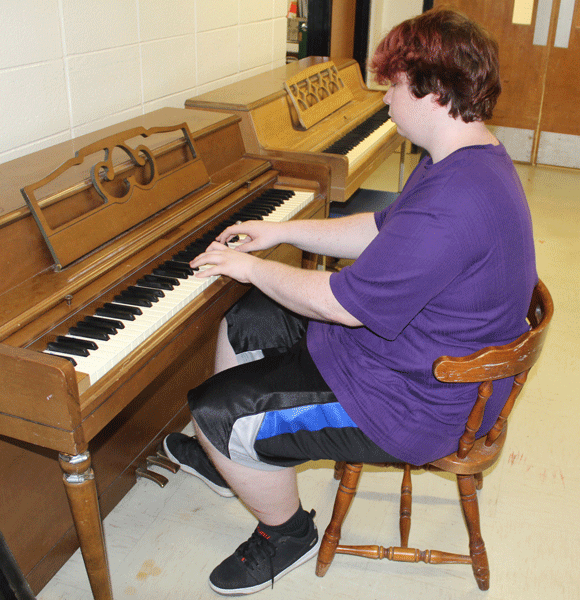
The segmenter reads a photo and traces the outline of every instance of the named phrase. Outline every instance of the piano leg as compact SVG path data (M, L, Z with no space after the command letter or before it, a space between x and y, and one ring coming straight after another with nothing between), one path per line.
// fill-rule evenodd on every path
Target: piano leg
M64 484L91 587L95 600L112 600L112 589L104 539L103 528L100 514L95 480L91 465L90 453L88 451L75 456L64 454L59 454L59 463L64 475Z

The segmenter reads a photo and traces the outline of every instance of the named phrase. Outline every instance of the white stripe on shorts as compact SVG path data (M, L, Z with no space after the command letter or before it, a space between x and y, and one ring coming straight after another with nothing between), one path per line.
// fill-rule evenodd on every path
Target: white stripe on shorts
M263 421L265 413L261 413L242 417L236 420L232 428L230 439L228 445L228 450L232 461L250 468L266 471L275 471L283 469L284 467L265 463L260 460L254 448L255 441Z

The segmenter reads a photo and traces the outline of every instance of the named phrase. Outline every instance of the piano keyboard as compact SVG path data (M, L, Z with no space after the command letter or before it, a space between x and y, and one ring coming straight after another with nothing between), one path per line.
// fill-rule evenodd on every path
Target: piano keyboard
M144 276L133 286L128 287L115 296L114 300L97 308L94 314L85 318L69 329L68 334L59 336L48 344L44 352L64 357L72 361L76 371L88 375L91 386L220 277L214 276L202 279L196 278L188 263L203 251L226 227L239 221L259 219L281 223L292 218L315 198L312 192L273 189L268 190L198 239Z
M346 155L349 161L349 173L355 169L358 162L363 158L366 153L382 141L385 136L390 133L395 124L389 120L389 107L385 106L363 122L327 148L322 151L328 153Z

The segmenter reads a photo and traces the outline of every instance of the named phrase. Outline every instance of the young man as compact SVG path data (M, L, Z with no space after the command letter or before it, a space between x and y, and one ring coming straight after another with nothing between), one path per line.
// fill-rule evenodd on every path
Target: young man
M384 98L400 133L428 152L410 177L398 200L384 211L322 221L292 221L278 225L252 221L227 228L191 266L214 265L198 276L222 274L256 287L229 312L220 329L215 375L188 396L197 439L173 433L164 440L168 456L223 495L238 495L260 522L253 535L210 574L210 587L224 595L256 592L316 554L318 537L312 516L301 507L293 465L309 460L326 459L365 462L404 461L420 465L455 451L474 399L473 384L441 384L432 376L432 362L441 355L463 356L486 346L510 342L526 330L526 314L533 288L537 281L530 216L520 181L504 148L485 126L500 92L497 47L485 31L458 13L448 10L427 12L396 27L380 45L371 63L380 83L392 82ZM338 273L302 270L257 258L249 253L285 242L314 253L357 259ZM512 383L502 380L495 385L480 434L492 427ZM249 236L235 251L225 243L237 233ZM242 364L242 356L255 357L260 350L265 358Z

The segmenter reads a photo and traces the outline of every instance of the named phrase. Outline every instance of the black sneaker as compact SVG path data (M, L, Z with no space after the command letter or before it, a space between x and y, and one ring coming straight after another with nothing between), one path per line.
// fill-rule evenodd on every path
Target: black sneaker
M184 471L197 477L207 484L211 489L221 496L226 497L232 497L234 494L208 457L196 438L179 433L173 433L166 436L163 442L163 446L168 458L174 463L179 465Z
M234 554L224 560L211 574L209 580L211 588L218 593L225 595L241 595L254 593L273 585L275 581L287 573L315 556L318 551L319 543L317 530L313 518L316 512L312 510L309 515L309 525L307 534L301 538L273 533L268 535L258 526L250 538L237 549Z

